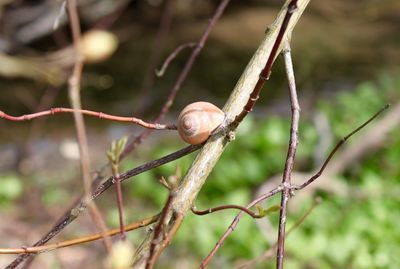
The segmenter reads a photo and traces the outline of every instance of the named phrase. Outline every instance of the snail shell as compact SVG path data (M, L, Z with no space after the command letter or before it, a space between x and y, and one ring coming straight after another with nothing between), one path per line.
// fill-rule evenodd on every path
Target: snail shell
M210 103L206 102L196 102L191 104L190 104L183 109L178 118L177 125L178 131L181 138L186 142L190 144L195 145L200 144L207 140L211 134L223 121L225 117L224 112L214 105Z

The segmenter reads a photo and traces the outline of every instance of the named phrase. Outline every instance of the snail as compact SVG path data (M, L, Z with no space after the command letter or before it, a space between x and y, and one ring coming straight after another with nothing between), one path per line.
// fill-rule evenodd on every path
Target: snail
M178 132L181 138L186 142L190 144L195 145L200 144L207 140L212 133L217 127L221 125L224 120L225 116L224 112L216 106L208 102L204 102L196 102L188 105L183 109L178 118L177 125Z

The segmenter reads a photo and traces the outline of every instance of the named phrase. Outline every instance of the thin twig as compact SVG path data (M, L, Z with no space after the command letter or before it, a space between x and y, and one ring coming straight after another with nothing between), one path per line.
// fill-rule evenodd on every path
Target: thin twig
M200 265L199 268L205 268L211 260L215 254L222 245L227 238L235 229L237 225L244 213L244 211L240 211L242 212L238 213L228 228L222 236L218 241L215 246L210 252ZM248 204L246 208L250 208L255 205L275 195L283 190L283 186L279 186L269 192L264 194L259 197L258 197Z
M348 139L367 125L376 118L387 109L391 106L388 104L379 110L379 111L353 131L341 139L335 146L330 153L326 159L318 172L309 179L300 185L298 186L293 186L293 190L300 190L306 187L310 184L314 182L324 171L326 167L336 152Z
M156 73L157 77L162 77L164 74L170 63L178 56L180 52L187 48L192 48L197 45L196 44L195 42L190 42L179 45L169 56L168 56L162 65L160 69L155 70L155 75Z
M197 215L205 215L219 211L229 209L237 209L244 212L254 218L262 218L265 216L253 212L247 208L242 206L236 205L222 205L224 206L220 206L212 208L211 208L204 210L197 210L196 207L193 206L191 209L192 212Z
M52 251L57 249L90 242L104 238L104 233L95 234L86 236L74 239L64 241L52 244L44 245L34 247L8 248L0 249L0 254L12 254L35 253L39 253ZM124 230L128 232L139 228L144 227L156 222L159 218L160 214L153 216L131 224L124 226ZM120 233L120 228L116 228L108 231L106 233L107 236L114 236Z
M278 234L277 249L277 269L282 269L283 267L284 254L285 232L286 225L287 203L291 195L291 176L297 148L299 142L298 137L298 130L300 115L300 108L297 97L297 93L294 74L289 42L287 40L285 47L282 52L284 59L286 72L289 86L291 109L292 113L291 118L291 122L289 144L283 175L282 183L283 189L281 197L281 208L280 213Z
M44 116L52 115L60 113L77 113L97 117L101 119L112 120L110 121L126 122L133 123L149 129L164 130L164 129L173 130L177 130L175 124L169 124L163 125L165 124L149 123L144 121L138 118L132 117L117 116L95 111L77 108L72 108L56 107L58 108L53 108L39 112L17 116L13 116L9 115L2 111L0 111L0 117L12 121L25 121L30 120Z

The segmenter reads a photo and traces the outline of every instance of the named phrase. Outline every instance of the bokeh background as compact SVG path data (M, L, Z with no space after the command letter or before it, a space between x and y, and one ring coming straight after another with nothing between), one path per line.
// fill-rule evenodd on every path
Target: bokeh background
M295 180L303 181L319 167L336 141L351 131L388 102L392 108L350 141L336 156L328 171L314 186L299 193L291 200L288 221L289 227L301 218L318 197L321 201L301 225L287 239L286 268L400 268L400 236L400 170L398 165L400 158L400 53L400 2L393 0L376 0L354 1L311 1L294 32L291 44L301 109L300 140L295 169ZM98 28L108 31L117 40L115 53L106 59L85 66L82 83L82 102L84 108L120 115L134 115L150 120L156 116L191 51L184 50L171 64L162 78L156 78L153 73L174 48L183 43L198 40L219 1L201 0L171 0L168 18L170 24L160 27L160 20L165 12L165 3L160 0L134 1L78 1L83 32ZM30 245L40 238L82 191L73 118L69 115L56 115L27 122L0 121L0 247L14 247ZM14 116L58 106L69 107L66 79L69 74L68 56L71 39L66 16L62 9L63 1L0 1L0 109ZM287 149L290 109L287 87L282 60L278 58L269 81L265 85L255 109L239 128L235 141L230 144L197 199L196 206L201 209L228 203L244 205L258 194L277 185L283 168ZM232 1L216 26L178 95L165 122L173 122L182 107L193 101L206 100L222 106L280 7L283 1L252 0L248 1ZM195 268L216 243L237 212L225 211L205 216L188 215L172 244L159 261L158 268ZM264 254L275 241L278 213L273 213L266 219L256 221L246 216L212 261L209 268L238 268ZM123 183L126 222L132 222L158 212L166 200L167 192L158 182L158 178L185 172L196 154L186 157ZM40 254L30 268L105 268L105 252L101 241ZM138 127L86 117L93 171L99 171L107 161L106 152L113 140L125 135L137 135L142 130ZM185 146L175 132L156 132L122 163L122 172ZM95 227L87 213L83 215L52 241L56 242L95 232ZM110 189L97 202L109 227L118 227L118 215L114 191ZM138 248L145 233L145 229L129 233L129 240ZM270 257L246 268L274 268L274 259ZM16 257L11 255L0 255L0 267L4 267ZM277 204L278 198L261 205L267 207Z

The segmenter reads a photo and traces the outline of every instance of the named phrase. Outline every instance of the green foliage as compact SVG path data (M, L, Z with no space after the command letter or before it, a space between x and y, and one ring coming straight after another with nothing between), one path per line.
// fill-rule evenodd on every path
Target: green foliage
M0 176L0 206L6 206L8 205L14 200L21 196L23 189L22 181L15 175L3 175L5 176Z

